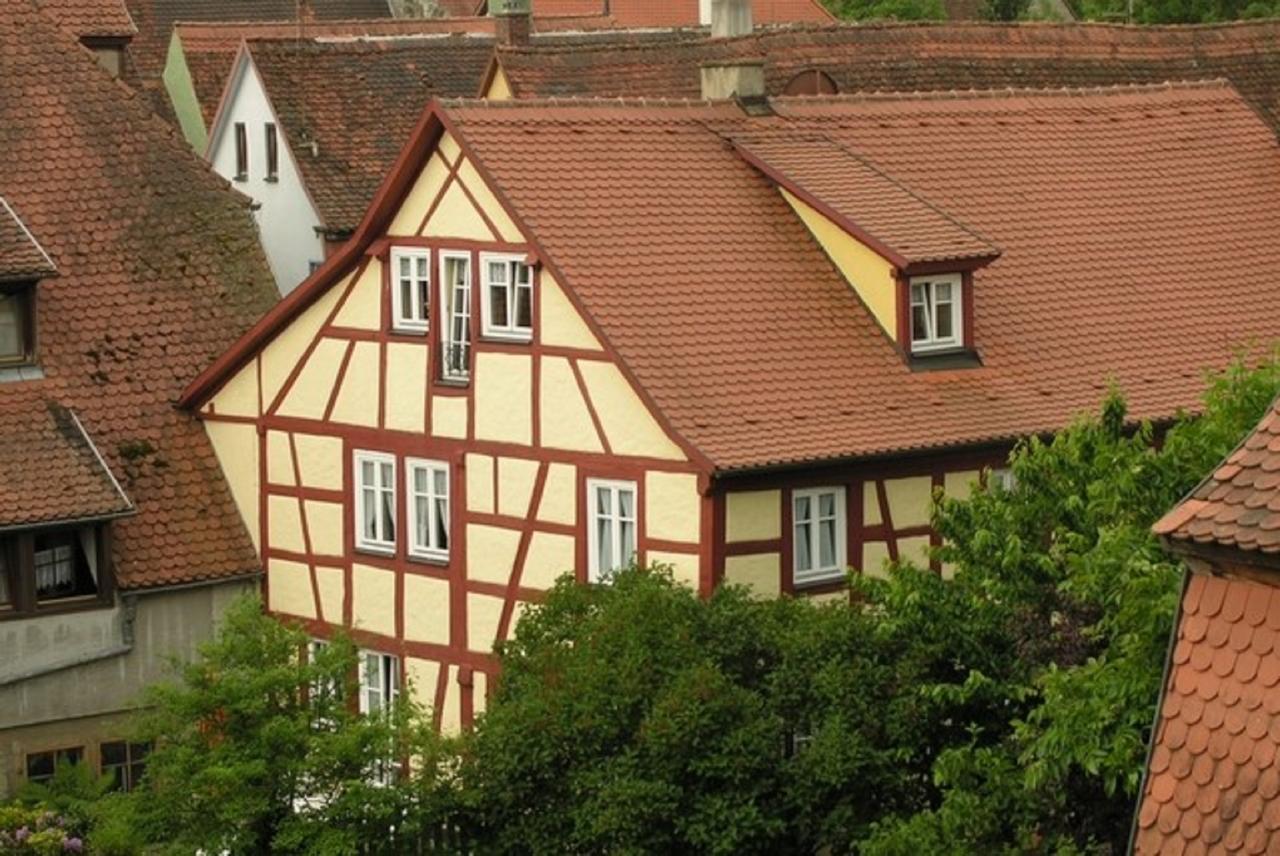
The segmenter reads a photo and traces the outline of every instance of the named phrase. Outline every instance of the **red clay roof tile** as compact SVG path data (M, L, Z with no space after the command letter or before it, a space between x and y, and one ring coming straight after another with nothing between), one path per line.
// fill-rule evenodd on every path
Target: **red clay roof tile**
M115 524L114 555L120 585L131 588L237 575L256 570L259 562L201 424L172 405L183 384L273 302L275 291L245 200L229 190L178 137L25 0L12 0L0 20L0 157L6 165L0 189L57 265L60 275L40 282L38 359L44 379L0 383L0 410L14 420L34 411L32 402L55 401L74 412L139 512Z
M57 272L52 261L5 199L0 195L0 282L18 280L35 280L52 275Z
M138 32L123 0L38 0L37 4L42 12L78 38L97 38L130 39Z

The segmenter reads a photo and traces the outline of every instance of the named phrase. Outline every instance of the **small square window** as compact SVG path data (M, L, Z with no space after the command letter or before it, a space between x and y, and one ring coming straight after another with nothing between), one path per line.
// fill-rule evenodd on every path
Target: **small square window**
M396 507L395 502L395 456L377 452L357 451L354 456L354 466L356 475L355 518L357 547L367 551L389 555L395 552Z
M518 341L529 341L532 337L532 268L519 256L484 254L481 258L484 286L482 309L483 334L488 337Z
M449 494L449 467L444 462L414 459L407 459L406 464L406 485L407 509L412 518L407 524L409 531L409 554L418 558L444 560L448 559L450 517Z
M391 252L392 327L395 331L419 334L427 333L429 318L430 270L430 255L427 249L396 249Z
M635 482L588 479L587 492L590 514L588 537L588 580L598 582L609 572L624 567L635 558L637 538L637 491Z
M845 492L843 486L794 490L792 498L793 532L793 581L798 585L841 579L846 571L846 548Z
M30 284L0 286L0 365L32 363L34 357L35 325L34 300L35 287Z
M963 346L962 321L962 293L961 278L957 273L937 276L912 278L910 285L911 350L915 353L955 349Z

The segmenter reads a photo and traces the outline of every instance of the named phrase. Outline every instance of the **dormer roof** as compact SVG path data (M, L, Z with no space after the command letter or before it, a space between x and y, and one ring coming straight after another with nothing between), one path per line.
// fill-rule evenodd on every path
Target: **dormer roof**
M0 196L0 282L20 280L37 280L56 274L56 267L45 251L3 196Z
M957 270L974 268L997 258L999 251L993 244L871 163L847 145L822 134L791 133L745 134L732 137L735 146L745 159L782 187L825 215L901 270L932 263L950 263Z

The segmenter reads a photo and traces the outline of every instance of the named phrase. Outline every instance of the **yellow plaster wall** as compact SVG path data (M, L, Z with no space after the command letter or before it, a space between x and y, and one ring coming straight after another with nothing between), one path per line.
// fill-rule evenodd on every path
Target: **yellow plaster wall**
M674 580L696 591L699 587L699 557L696 553L649 551L647 555L647 561L651 563L658 563L672 566Z
M550 589L558 578L566 573L572 573L575 565L575 538L567 535L535 531L532 535L521 573L521 585L528 588L539 589Z
M482 178L470 159L464 159L458 169L458 177L475 199L477 204L497 230L499 239L511 243L525 242L525 237L508 214L504 206L499 202L486 181Z
M256 357L231 377L210 401L204 410L220 414L250 417L259 416L257 370L257 359Z
M434 708L435 700L435 695L441 664L437 661L410 657L405 660L406 679L411 693L418 704L429 711Z
M343 442L341 438L328 436L297 433L294 436L294 445L297 452L300 476L304 487L332 490L343 490Z
M269 483L290 486L295 486L295 475L289 441L289 433L273 430L268 430L267 435L266 451L267 455L267 479Z
M381 329L382 291L382 262L376 258L370 258L351 291L342 304L334 319L334 326L368 330L377 330Z
M483 97L493 100L509 100L512 96L512 92L509 81L502 68L498 66Z
M438 151L448 165L456 164L461 152L460 147L456 140L451 133L444 133L438 142Z
M851 286L871 311L890 338L896 341L897 331L897 287L892 264L825 216L780 187L782 194Z
M876 480L863 481L863 521L866 526L878 526L883 522L879 502Z
M551 448L590 452L603 452L603 446L592 421L588 407L582 396L568 359L561 357L541 357L540 397L540 440L542 445Z
M396 608L395 589L395 572L355 563L352 567L352 611L353 625L360 629L394 637Z
M495 643L503 604L503 598L475 593L467 593L468 649L485 653L491 652Z
M406 574L404 579L405 617L405 636L408 640L447 645L450 638L450 612L449 607L450 585L447 580L416 574Z
M725 563L724 583L729 584L746 585L755 597L772 598L780 596L780 578L781 558L778 552L738 556L726 556Z
M273 495L268 495L267 515L269 531L268 543L271 547L296 553L306 553L306 547L303 536L301 517L298 500L293 497Z
M439 437L462 439L467 438L467 401L464 397L446 396L434 396L432 400L432 434Z
M467 543L467 579L505 584L509 581L518 548L520 534L517 530L478 524L468 524L466 529Z
M929 561L930 538L926 535L921 535L897 539L897 545L900 560L904 562L911 561L927 568Z
M556 279L544 268L541 273L539 297L540 305L540 337L543 344L551 346L566 347L590 350L601 350L601 346Z
M577 364L613 453L676 460L685 460L682 451L668 436L614 363L594 360L578 360Z
M457 735L461 730L460 688L457 682L458 669L456 665L441 666L446 669L445 691L442 708L439 712L441 733L445 735Z
M821 604L834 603L848 604L850 596L848 589L841 589L833 591L807 595L807 598L812 602Z
M388 228L387 234L393 236L415 236L426 215L448 176L449 168L438 152L432 154L427 164L423 167ZM440 142L452 138L447 133Z
M980 481L980 470L974 470L948 472L944 474L944 492L948 497L957 498L964 498L969 496L971 486Z
M439 202L422 232L423 236L467 239L477 241L493 241L498 239L485 222L478 210L469 199L459 183L455 180L445 189Z
M886 480L885 487L892 524L895 530L913 526L925 525L929 524L932 499L932 478L928 475Z
M251 424L205 421L204 426L234 501L256 549L261 550L259 517L260 501L259 466L259 447L256 426Z
M476 670L473 674L473 716L478 717L486 711L487 707L487 674Z
M730 492L726 494L726 541L730 543L737 542L775 539L781 537L781 510L782 496L780 490Z
M321 419L327 404L348 343L343 341L322 337L309 357L277 410L280 415L310 419Z
M531 357L527 355L486 352L482 351L475 354L474 391L475 423L474 430L476 439L515 443L529 445L532 440L532 428Z
M885 569L889 556L886 542L872 541L874 542L864 542L861 572L872 577L885 578L887 574Z
M572 525L576 524L576 467L569 464L553 463L549 466L541 500L536 512L537 520Z
M261 352L262 389L264 404L269 407L274 401L281 388L308 346L315 338L320 328L331 312L342 292L340 285L335 285L283 329Z
M342 504L310 500L304 500L304 508L308 534L311 542L311 553L321 556L342 556L345 552L345 528L343 522L343 508Z
M338 567L317 566L316 570L323 620L333 624L341 624L343 619L343 604L345 592L345 579L343 569Z
M646 535L655 539L696 543L700 540L701 498L697 490L697 476L685 473L671 473L649 470L645 476Z
M311 586L309 569L307 565L285 560L272 559L267 562L267 572L268 606L273 611L308 618L316 618L314 598Z
M424 344L392 342L387 345L387 365L384 394L386 399L385 425L387 429L420 433L424 430L426 385L428 369L428 347Z
M529 506L539 467L538 461L517 458L502 457L498 458L498 514L522 518L527 516Z
M529 609L530 605L528 602L518 600L514 602L511 621L509 626L507 635L503 641L514 636L520 620L524 613Z
M331 421L377 428L379 413L379 395L380 391L379 370L380 352L378 342L356 342L331 415Z
M467 507L469 511L481 513L495 513L495 501L493 483L494 471L494 459L490 456L471 453L467 453L465 457L467 496Z

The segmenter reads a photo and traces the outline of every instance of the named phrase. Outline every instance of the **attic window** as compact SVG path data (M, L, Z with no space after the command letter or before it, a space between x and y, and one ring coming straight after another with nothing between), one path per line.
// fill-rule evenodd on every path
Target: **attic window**
M784 94L790 96L802 96L833 95L838 93L838 87L833 78L819 69L809 69L800 72L791 78L784 89Z
M481 256L484 284L484 297L482 305L483 334L490 338L520 341L529 341L532 337L532 268L519 256L485 254Z
M427 249L396 249L391 252L392 282L392 327L397 332L422 334L427 332L429 319L430 271L430 255Z
M278 181L278 141L276 125L272 123L264 123L266 163L266 172L265 181Z
M246 125L242 121L234 124L235 158L236 165L234 178L238 181L246 181L248 176L248 146Z
M959 274L938 275L913 277L910 282L910 311L911 349L913 353L928 353L959 349L963 344L962 278Z
M33 362L35 341L34 286L31 282L14 285L0 285L0 365L20 365Z

